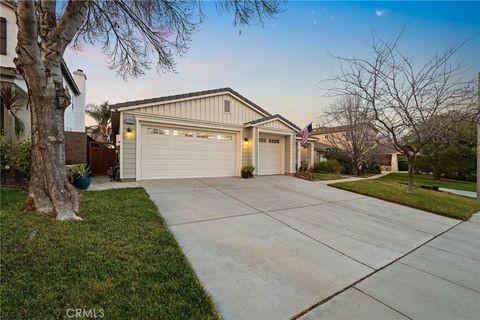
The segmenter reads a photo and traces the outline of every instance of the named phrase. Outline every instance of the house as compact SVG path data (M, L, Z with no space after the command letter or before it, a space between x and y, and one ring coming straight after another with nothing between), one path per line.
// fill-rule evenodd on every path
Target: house
M20 139L31 137L31 118L30 111L28 107L28 90L25 82L23 78L18 72L13 61L16 55L15 50L17 42L16 5L6 0L0 0L0 84L1 88L10 87L17 97L16 105L10 110L5 110L1 107L1 129L8 139L14 141ZM65 62L66 61L62 61L62 70L64 82L72 99L72 103L65 109L64 123L67 163L84 163L86 159L85 109L86 89L86 82L87 78L85 74L82 70L77 70L71 74ZM15 122L14 115L20 119L24 126L23 132L15 133Z
M111 106L112 114L112 134L115 140L120 140L120 176L122 180L138 180L180 178L240 176L242 166L253 163L256 175L294 174L299 161L299 145L297 134L300 130L297 126L279 114L272 114L230 88L217 89L157 98L119 103ZM313 143L310 148L313 157Z
M325 159L326 154L339 151L341 152L341 146L351 141L349 137L350 126L346 125L341 126L325 127L318 127L314 129L311 136L317 138L319 142L316 142L314 147L315 151L315 162ZM362 124L363 126L367 126L372 132L372 143L376 145L374 150L376 161L382 166L382 170L397 172L398 170L397 155L399 154L386 139L377 136L378 130L370 124Z

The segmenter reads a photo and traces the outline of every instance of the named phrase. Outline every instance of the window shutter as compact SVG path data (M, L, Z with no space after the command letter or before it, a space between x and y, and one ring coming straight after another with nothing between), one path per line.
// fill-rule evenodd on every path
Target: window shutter
M0 17L0 54L5 55L7 54L6 42L7 38L7 33L6 26L7 28L6 18L2 17Z

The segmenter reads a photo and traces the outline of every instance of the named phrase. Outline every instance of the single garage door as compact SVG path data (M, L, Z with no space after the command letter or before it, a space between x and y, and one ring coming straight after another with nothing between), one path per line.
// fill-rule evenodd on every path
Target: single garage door
M283 171L284 144L282 136L260 134L259 139L259 162L258 175L264 175L283 174L284 170Z
M235 133L200 130L142 125L141 150L141 179L191 178L200 177L214 177L235 176Z

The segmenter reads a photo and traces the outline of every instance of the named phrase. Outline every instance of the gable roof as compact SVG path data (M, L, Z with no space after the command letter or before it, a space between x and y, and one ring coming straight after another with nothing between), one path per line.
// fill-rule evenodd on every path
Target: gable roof
M249 125L254 126L262 123L266 123L271 121L278 120L280 121L289 127L298 132L302 130L301 129L290 121L285 118L279 114L275 114L270 116L254 120L250 122L246 123L246 125Z
M253 102L249 100L237 92L227 86L226 88L221 88L209 90L188 93L154 98L147 99L137 100L114 104L110 106L110 109L124 109L128 108L130 109L142 107L147 104L153 104L162 102L166 102L183 99L194 98L203 96L207 96L228 93L232 95L245 103L252 108L265 116L271 116L270 113Z

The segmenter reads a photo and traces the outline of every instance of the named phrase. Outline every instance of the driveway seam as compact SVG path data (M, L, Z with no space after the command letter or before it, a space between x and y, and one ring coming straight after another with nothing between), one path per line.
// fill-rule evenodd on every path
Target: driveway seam
M319 306L324 304L332 299L336 296L344 292L350 288L354 287L359 283L365 280L375 274L379 272L398 261L410 254L449 231L463 223L465 221L461 221L456 224L435 236L423 243L409 251L403 255L394 260L378 269L363 277L344 288L323 299L293 316L289 320L293 320L297 319L311 311Z
M373 296L367 293L356 287L353 287L353 289L358 291L362 293L385 306L394 311L411 320L413 320L413 318L412 318L400 311L387 304Z
M478 293L480 293L480 291L470 288L458 283L451 280L447 279L435 274L419 268L411 265L407 263L400 261L397 262L403 265L414 269L420 272L421 272L425 273L442 280L449 282L453 284L472 291Z
M285 226L293 230L314 241L350 259L360 264L369 268L370 269L375 270L375 268L364 263L328 245L299 230L284 222L272 216L266 212L262 210L260 210L241 200L233 196L226 193L222 190L218 189L214 186L212 186L212 187L230 197L254 209L260 211L257 213L262 213L267 216ZM207 185L209 185L207 183L203 182ZM292 209L296 209L294 208L289 208Z
M259 211L256 212L253 212L249 213L239 214L231 216L227 216L212 218L199 220L182 222L170 224L166 224L169 226L187 225L188 224L206 222L210 221L221 220L230 218L239 217L253 215L263 213Z

